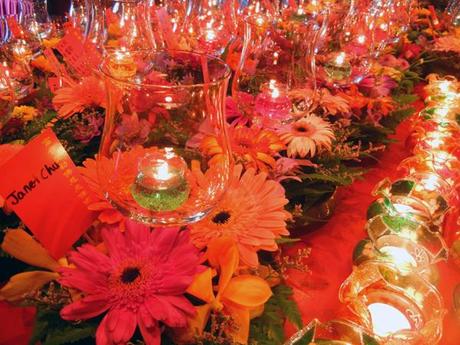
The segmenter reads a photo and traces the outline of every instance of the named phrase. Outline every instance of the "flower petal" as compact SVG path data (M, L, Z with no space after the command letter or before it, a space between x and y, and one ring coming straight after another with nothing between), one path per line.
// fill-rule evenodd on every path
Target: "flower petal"
M114 343L119 344L123 344L129 341L133 335L137 325L137 319L136 314L132 312L127 309L111 309L108 313L107 325L107 329L109 333L111 339Z
M214 295L213 291L212 284L213 273L210 267L203 272L195 276L193 283L188 287L187 292L188 293L196 297L205 302L210 303L214 299Z
M176 299L182 299L182 300L186 301L185 297L181 297L175 296L162 296L158 297L152 296L149 300L145 301L145 305L147 309L150 313L153 318L157 320L162 321L166 324L171 327L185 327L187 323L186 315L184 311L191 315L194 310L192 305L189 303L190 310L183 310L188 307L180 304ZM177 297L174 300L173 297Z
M110 306L107 295L103 294L104 295L89 295L62 308L60 312L61 317L66 320L82 320L91 318L96 316L106 311Z
M208 245L208 249L207 253L210 264L215 267L220 269L219 286L219 290L217 298L225 289L230 280L238 266L239 262L239 256L237 247L235 243L231 238L225 237L222 237L211 240Z
M192 333L192 336L201 335L208 321L210 314L211 310L211 306L209 304L205 304L205 305L195 307L196 312L194 317L189 319L188 321L188 325L187 329Z
M99 325L96 332L96 344L99 345L112 345L112 342L109 340L107 332L107 324L108 314L106 314Z
M60 267L56 260L53 259L48 253L44 247L25 231L21 229L7 231L1 247L6 252L18 259L24 262L37 267L46 268L52 271L56 271Z
M247 344L248 339L249 335L250 313L248 309L243 308L239 308L235 306L231 305L226 305L226 312L230 315L232 319L237 325L236 329L230 330L230 334L233 338L234 342L240 344Z
M40 288L47 283L59 277L59 274L53 272L39 271L33 271L31 272L26 272L17 274L10 278L9 282L0 290L0 300L15 301L23 298L25 294L32 292Z
M222 300L228 300L238 305L249 308L255 308L266 302L272 294L269 284L263 279L259 277L250 275L241 275L233 278L229 283L222 296Z
M160 345L161 343L161 332L159 327L157 323L153 324L151 327L147 327L142 317L139 317L138 320L139 327L144 341L146 345Z

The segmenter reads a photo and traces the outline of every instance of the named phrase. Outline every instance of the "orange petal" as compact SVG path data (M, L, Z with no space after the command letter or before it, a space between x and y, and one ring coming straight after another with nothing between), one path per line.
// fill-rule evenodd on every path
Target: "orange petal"
M222 300L225 305L225 299L243 307L250 308L255 308L266 302L272 294L269 284L263 279L259 277L250 275L241 275L231 279L222 296Z
M9 282L0 290L0 300L15 301L22 299L25 295L38 289L50 281L58 278L59 274L53 272L41 271L31 271L17 274L10 278Z
M213 273L210 267L203 272L195 276L194 280L187 290L187 294L188 293L198 298L203 301L210 303L215 299L213 291L212 284Z
M259 317L263 314L264 310L264 304L261 304L260 306L253 308L249 310L250 312L250 318L251 320L255 318Z
M248 339L249 335L250 313L248 309L243 308L239 308L231 304L225 306L225 310L231 317L234 322L235 322L237 326L235 330L230 330L230 334L232 337L235 343L242 344L247 344Z
M219 289L217 296L218 299L227 286L239 264L239 252L233 239L226 237L222 237L211 240L208 245L208 249L207 253L209 261L212 267L220 268Z
M54 260L42 246L35 239L22 229L8 230L1 246L3 250L18 259L31 265L48 269L52 271L56 271L60 267L56 260Z
M188 327L193 334L194 335L201 335L208 321L211 309L211 306L208 304L204 305L195 307L196 312L193 319L189 319L188 323Z

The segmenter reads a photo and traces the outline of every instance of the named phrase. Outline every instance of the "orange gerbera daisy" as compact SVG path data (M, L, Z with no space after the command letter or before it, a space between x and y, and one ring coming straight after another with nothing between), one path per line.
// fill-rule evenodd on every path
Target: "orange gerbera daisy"
M341 92L337 93L343 98L346 99L351 109L358 110L359 110L367 106L369 99L361 93L359 91L357 86L356 85L352 85L349 90L345 93L346 92Z
M100 212L98 218L102 223L111 224L117 223L123 220L121 213L112 207L105 197L105 192L119 203L133 203L133 199L130 188L136 176L137 172L138 160L145 155L148 149L137 146L126 152L116 152L112 158L102 157L98 157L95 159L88 159L83 162L83 167L78 168L89 188L94 194L96 201L87 206L91 210ZM118 178L110 178L116 176Z
M368 114L378 122L381 118L386 116L396 109L396 105L394 101L391 96L384 96L386 97L372 98L369 99L368 108Z
M72 86L60 88L53 99L53 104L58 110L58 115L63 118L69 117L75 113L83 111L85 108L93 106L100 107L105 107L106 100L104 83L101 80L93 76L85 78L78 84Z
M242 164L247 168L251 167L263 171L267 171L269 167L274 168L276 161L274 157L277 153L285 148L285 146L279 136L274 132L270 130L253 127L247 127L238 125L229 127L228 133L232 151L237 162ZM223 155L222 145L219 138L215 136L208 136L203 139L201 146L202 152L206 155L213 156L210 161L210 165L222 161Z
M78 169L94 196L95 201L88 206L88 209L98 212L98 220L103 223L110 224L114 224L122 221L123 217L119 211L113 208L113 206L105 199L103 189L100 184L97 171L98 164L109 165L110 161L106 159L103 159L98 162L94 159L86 159L83 163L83 167L78 167ZM107 170L108 168L103 169Z
M31 61L32 68L33 67L37 68L45 72L49 72L49 73L53 72L53 70L49 61L44 55L39 55L39 56Z
M332 141L334 138L334 134L329 122L315 115L308 115L280 129L281 137L288 146L287 151L288 157L292 157L299 156L303 158L310 154L311 157L315 156L316 152L321 148L331 149Z
M285 192L283 188L277 181L267 180L267 174L263 172L257 174L255 169L250 168L243 173L243 165L236 165L233 171L229 187L222 200L211 214L200 222L190 225L192 242L199 248L204 248L213 238L227 237L231 238L236 242L242 262L246 265L254 267L258 265L257 251L261 250L274 251L278 248L275 240L281 236L290 234L286 228L286 221L291 215L283 207L289 202L285 197Z
M346 98L345 98L340 95L332 95L328 89L323 88L319 91L320 97L319 103L321 107L327 115L331 114L332 115L336 115L340 113L343 114L348 114L351 110L350 106Z

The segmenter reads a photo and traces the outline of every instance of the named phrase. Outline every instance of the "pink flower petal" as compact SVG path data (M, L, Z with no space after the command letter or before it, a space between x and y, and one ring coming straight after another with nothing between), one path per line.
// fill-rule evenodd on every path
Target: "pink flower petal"
M157 323L156 323L149 327L145 324L144 319L145 318L139 317L138 322L143 339L146 345L160 345L161 341L161 333L160 328L159 328Z
M137 319L136 315L132 312L126 309L112 309L108 312L107 325L106 329L109 333L111 339L117 344L121 343L123 344L127 342L133 335L137 325Z
M109 339L107 333L106 326L108 317L108 313L107 315L105 315L98 327L96 333L96 344L99 345L112 345L112 343Z
M162 321L166 324L171 327L183 327L187 324L187 320L185 314L180 311L168 302L166 300L165 296L160 296L158 297L154 296L145 302L145 305L153 318L157 320Z
M68 320L82 320L92 318L102 313L108 309L110 305L107 299L107 295L90 295L68 305L61 309L60 314L63 319Z

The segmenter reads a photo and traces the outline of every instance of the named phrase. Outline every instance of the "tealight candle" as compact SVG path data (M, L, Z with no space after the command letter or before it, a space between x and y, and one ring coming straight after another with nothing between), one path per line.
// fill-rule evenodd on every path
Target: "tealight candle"
M370 314L373 328L373 332L377 335L381 337L386 337L394 333L404 330L410 330L411 326L409 321L407 317L398 309L390 305L382 303L373 303L367 306Z
M132 55L129 51L125 50L117 50L110 56L110 60L108 64L108 69L111 75L116 78L123 79L129 78L134 76L137 72L137 68L136 64Z
M138 167L138 173L135 181L131 188L131 194L138 204L147 209L158 211L169 211L174 210L181 206L187 200L189 193L189 186L186 179L185 174L187 170L187 165L183 158L175 154L171 149L168 148L154 153L147 153L140 161Z
M381 253L387 256L388 260L396 266L402 271L408 271L412 268L417 266L417 263L413 256L404 248L397 247L388 245L390 246L385 246L379 249Z
M355 268L352 273L341 286L339 293L339 298L342 303L346 303L352 312L359 318L358 322L374 332L379 343L390 344L395 339L408 345L425 344L436 344L442 334L442 320L444 313L442 298L438 290L420 275L413 272L402 273L393 264L372 260L364 262Z
M267 83L262 85L260 94L256 97L255 104L255 109L262 117L266 117L272 120L278 120L283 121L289 118L292 105L291 101L287 94L287 86L273 79L272 79Z
M346 79L351 76L352 71L352 67L350 62L345 52L334 53L330 54L324 66L325 74L333 81L342 81Z
M26 61L28 61L32 56L32 52L28 44L25 40L21 39L11 43L11 51L13 56L16 60L21 62Z

